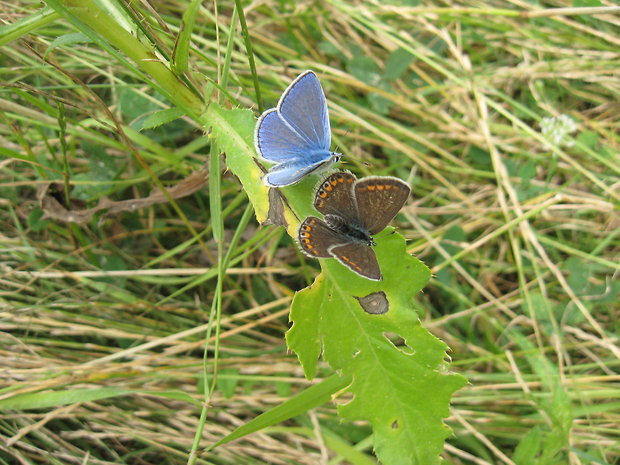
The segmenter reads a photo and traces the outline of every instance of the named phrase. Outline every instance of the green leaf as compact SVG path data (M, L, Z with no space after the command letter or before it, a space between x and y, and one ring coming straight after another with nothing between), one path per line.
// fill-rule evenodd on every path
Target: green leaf
M602 4L600 0L574 0L572 6L575 7L597 7L602 6Z
M553 463L568 463L567 451L571 448L570 438L574 417L571 398L563 384L559 368L541 351L537 350L531 341L519 334L513 331L513 337L520 347L541 385L539 389L542 395L534 396L530 399L537 409L545 413L544 418L550 420L550 427L541 428L542 438L541 452L539 459L536 463L542 464Z
M39 208L34 208L28 216L27 221L29 228L33 231L42 231L47 227L50 222L51 221L47 219L43 219L44 215L43 210Z
M138 131L143 124L141 120L145 115L156 111L160 111L161 107L144 95L131 88L122 87L117 90L118 96L119 108L123 116L131 121L130 127Z
M217 385L218 389L227 400L233 397L238 384L239 384L239 370L232 368L219 369L217 381Z
M537 173L537 163L532 160L528 160L528 161L520 166L519 165L518 174L519 177L523 182L533 180Z
M466 160L471 163L477 168L485 169L489 169L492 167L492 163L491 158L489 152L475 145L471 145L468 149L466 153Z
M177 119L184 115L184 112L181 108L175 107L153 113L143 120L141 130L150 129L156 128L164 124L168 123Z
M196 15L201 4L201 0L192 0L183 15L179 34L174 46L172 60L172 69L178 74L182 74L188 70L189 47L191 37L194 27Z
M461 251L462 247L457 244L467 241L467 234L458 224L453 225L446 231L441 240L441 245L448 254L453 255Z
M406 50L402 48L399 48L390 53L386 62L383 78L390 82L400 78L404 73L412 62L414 57Z
M248 110L227 110L212 102L207 111L206 116L212 125L212 131L221 150L226 153L226 164L238 178L253 205L258 223L264 222L267 216L268 208L268 188L260 181L263 173L255 161L255 151L252 139L256 120L252 112Z
M376 460L370 457L365 453L359 450L348 442L321 424L321 434L326 445L333 451L338 454L349 463L356 465L376 465Z
M212 146L210 151L209 160L209 201L212 229L212 234L214 239L217 243L221 243L224 232L221 197L221 160L220 155L217 151L216 146Z
M522 311L526 314L533 312L536 318L536 320L540 325L552 331L552 325L551 323L554 316L551 302L539 291L530 291L528 299L524 299L522 306Z
M89 37L82 33L78 32L79 33L72 33L63 35L57 38L50 43L44 54L44 58L45 56L56 48L61 47L65 47L77 44L87 43L91 43L92 41Z
M112 387L104 387L106 388L83 389L79 389L56 391L48 391L29 393L6 398L0 400L0 411L5 410L19 410L40 409L85 402L89 402L114 397L136 394L145 394L153 396L162 397L188 402L197 405L201 404L183 392L173 391L159 392L124 389Z
M596 132L592 131L581 131L576 138L578 143L583 145L588 148L592 149L596 149L599 142L600 137Z
M90 171L79 173L72 177L72 181L76 182L75 186L71 194L72 198L83 200L89 202L98 198L109 190L111 186L109 182L113 180L118 174L119 168L116 158L108 154L104 148L100 145L94 144L88 141L84 141L81 146L85 154L87 154L87 160Z
M33 11L29 11L28 15L23 15L17 19L13 19L5 24L0 25L0 46L4 46L15 40L22 38L50 23L57 21L59 16L55 11L48 6L46 6Z
M527 432L527 433L519 443L516 448L512 460L518 465L530 465L534 463L536 458L540 451L542 441L541 438L541 432L539 427L535 426Z
M376 85L381 79L380 69L373 59L360 53L360 54L353 57L347 64L347 71L363 82L370 85Z
M330 401L333 394L346 386L350 383L350 379L337 375L333 375L301 392L295 396L276 407L260 415L244 425L236 429L231 433L210 447L212 449L219 446L252 433L302 414L311 409Z
M570 287L574 290L577 295L581 295L585 294L588 288L593 266L589 262L573 256L568 258L562 268L568 273L567 280Z
M375 250L385 279L377 283L360 277L332 258L321 261L323 272L311 286L296 294L292 305L290 319L294 324L287 334L288 347L296 352L308 377L315 375L317 358L321 353L332 368L353 379L347 390L354 395L353 400L339 407L340 416L348 420L367 420L373 425L376 454L386 464L418 464L429 465L438 463L444 440L451 432L441 421L447 416L450 395L466 383L463 377L447 372L446 353L447 346L422 327L411 304L411 300L430 278L430 272L424 264L406 252L404 239L396 233L383 232L377 237ZM358 299L382 290L389 303L388 312L381 314L371 314L363 309Z
M380 115L385 115L389 112L393 105L393 102L389 100L381 95L377 93L370 93L368 96L368 100L370 104L372 109L376 111ZM383 84L379 87L385 87Z

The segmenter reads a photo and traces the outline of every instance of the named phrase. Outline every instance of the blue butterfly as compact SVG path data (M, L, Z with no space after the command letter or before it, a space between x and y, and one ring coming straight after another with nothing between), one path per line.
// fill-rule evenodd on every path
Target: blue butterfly
M299 75L282 94L277 106L264 112L257 121L255 133L255 146L264 161L275 163L263 178L264 183L271 187L281 187L295 184L308 174L323 170L341 158L341 154L330 151L331 137L326 98L316 74L309 70Z

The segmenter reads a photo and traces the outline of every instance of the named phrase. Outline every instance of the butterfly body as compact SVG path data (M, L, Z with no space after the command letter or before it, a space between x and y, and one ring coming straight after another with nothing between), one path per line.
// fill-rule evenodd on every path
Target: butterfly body
M376 256L371 247L376 245L372 236L383 230L403 206L410 193L410 187L399 178L372 176L358 180L354 175L348 172L338 172L327 177L316 192L314 206L324 216L323 220L313 216L306 218L300 226L298 238L302 251L313 258L334 258L358 274L372 280L381 280L382 276Z
M350 224L342 217L337 215L329 214L324 216L324 220L328 227L346 237L352 241L362 243L369 246L373 246L376 245L372 237L366 229L357 224Z
M326 99L319 81L315 73L311 71L306 71L297 77L283 93L276 107L266 111L258 119L255 132L255 146L262 159L274 164L263 178L264 183L271 187L282 187L299 182L303 177L327 168L340 159L341 154L331 151L331 136Z

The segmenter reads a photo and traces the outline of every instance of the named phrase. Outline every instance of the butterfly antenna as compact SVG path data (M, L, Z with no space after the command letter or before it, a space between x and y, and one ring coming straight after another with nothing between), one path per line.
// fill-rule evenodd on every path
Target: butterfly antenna
M344 155L345 154L341 154L343 153L338 152L339 146L337 145L333 153L341 155L339 159L342 159ZM346 137L350 131L348 130L346 130L344 135L342 136L345 137Z

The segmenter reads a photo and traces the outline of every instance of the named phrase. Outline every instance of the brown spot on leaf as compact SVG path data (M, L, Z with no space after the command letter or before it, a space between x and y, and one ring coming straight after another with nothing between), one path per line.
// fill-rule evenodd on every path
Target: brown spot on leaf
M389 310L389 302L386 295L383 291L378 291L367 295L363 297L355 297L366 312L370 314L386 314Z

